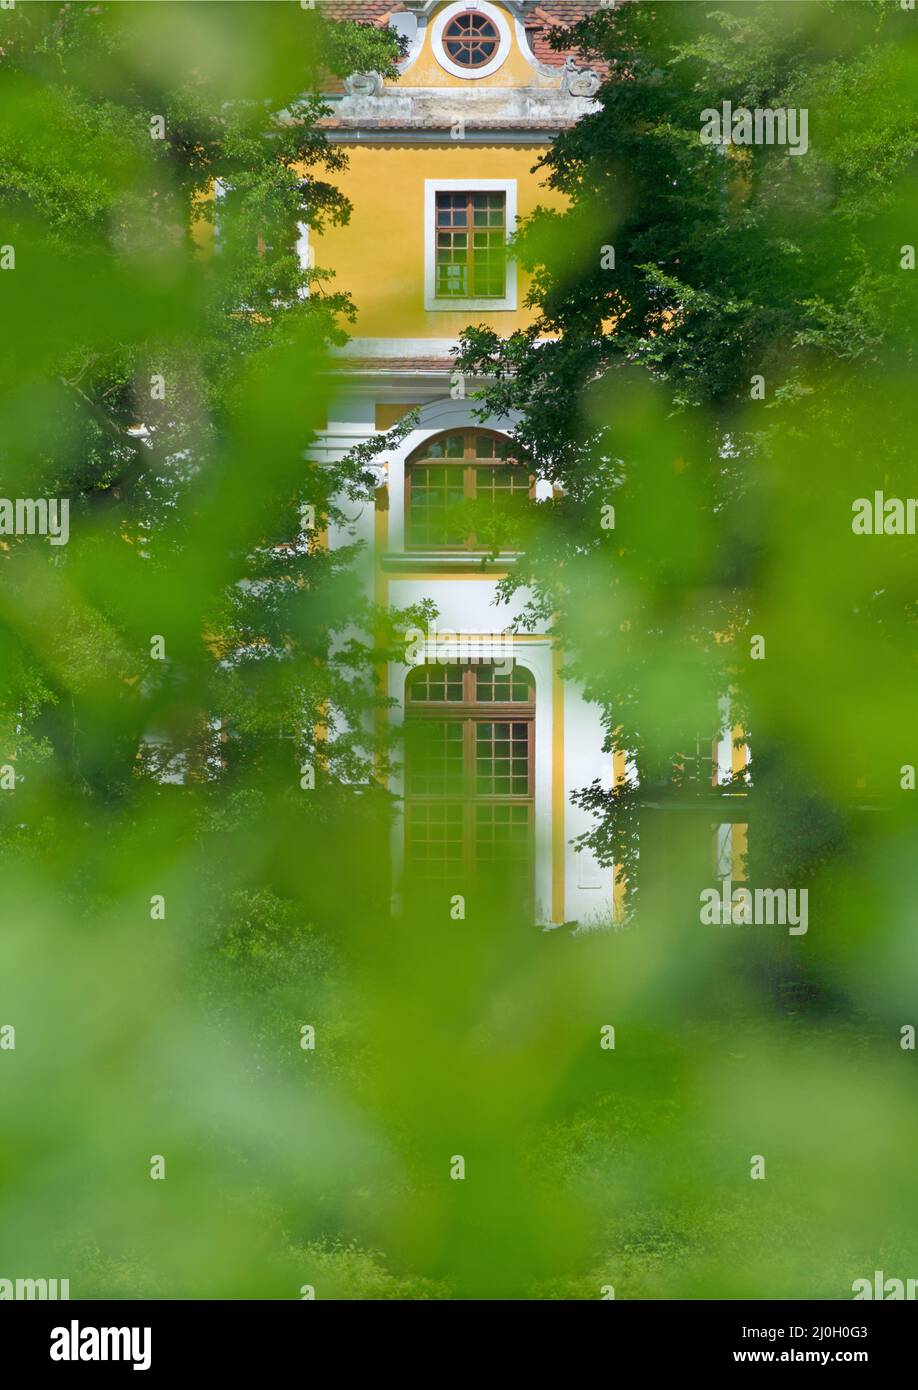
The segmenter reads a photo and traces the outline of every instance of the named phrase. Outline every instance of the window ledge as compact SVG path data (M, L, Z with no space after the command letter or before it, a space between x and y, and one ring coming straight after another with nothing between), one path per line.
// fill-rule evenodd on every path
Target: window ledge
M487 573L496 575L512 566L519 557L519 552L500 552L496 556L468 551L442 552L411 551L407 552L392 552L381 555L380 562L384 571L427 572L433 571L446 573L463 572Z
M425 311L430 312L447 312L472 310L486 312L502 312L513 311L518 308L516 294L499 298L461 298L449 299L434 297L428 297L425 303Z

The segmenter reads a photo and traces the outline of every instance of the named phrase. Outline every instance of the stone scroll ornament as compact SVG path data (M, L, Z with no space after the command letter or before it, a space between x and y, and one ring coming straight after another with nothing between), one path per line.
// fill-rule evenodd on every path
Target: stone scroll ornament
M561 90L570 96L586 98L593 97L601 86L601 79L598 73L588 67L578 68L575 59L569 55L565 62L561 85Z
M376 72L356 72L345 78L344 84L346 93L351 96L372 97L381 96L383 89L383 83L381 75Z

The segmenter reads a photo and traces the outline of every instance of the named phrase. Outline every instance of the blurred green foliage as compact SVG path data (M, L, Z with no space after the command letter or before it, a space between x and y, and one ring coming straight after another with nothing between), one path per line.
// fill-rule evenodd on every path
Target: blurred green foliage
M464 364L504 369L490 402L523 410L521 438L565 496L539 512L520 569L620 749L634 756L648 786L728 684L754 744L749 850L758 879L810 888L810 932L699 926L697 888L712 880L697 817L664 816L665 856L646 853L639 924L608 934L539 933L496 893L456 923L445 901L389 916L389 798L378 779L392 748L373 674L411 614L381 614L367 604L360 552L322 549L322 525L372 497L371 449L323 469L306 458L333 380L324 354L348 323L347 290L294 256L298 222L347 218L347 167L316 131L321 73L388 67L395 41L286 4L24 5L0 13L1 238L16 266L0 273L3 312L0 494L71 498L70 544L4 536L0 553L0 763L16 776L1 792L0 1027L14 1025L16 1049L0 1048L0 1276L70 1277L73 1297L214 1298L443 1298L660 1298L842 1298L875 1269L914 1274L915 1053L900 1048L900 1028L914 1019L914 794L900 789L899 765L914 761L914 538L851 536L850 502L878 487L904 497L912 488L914 276L898 266L915 226L915 16L884 4L632 5L589 26L612 69L601 112L558 141L545 170L573 199L569 214L536 217L521 239L551 342L467 336ZM699 111L722 101L809 106L807 157L759 148L725 157L697 142ZM646 806L588 791L600 853L632 841ZM747 656L754 633L766 635L766 661ZM615 275L599 269L603 245L616 247ZM754 372L765 374L765 401L748 397ZM766 1157L766 1182L749 1181L755 1154ZM214 230L213 180L225 187Z

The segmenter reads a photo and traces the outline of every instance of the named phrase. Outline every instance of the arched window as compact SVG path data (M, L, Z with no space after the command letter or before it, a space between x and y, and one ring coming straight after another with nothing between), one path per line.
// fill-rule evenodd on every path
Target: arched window
M497 541L512 509L534 496L534 481L526 463L518 459L513 440L493 432L470 428L441 434L425 442L406 462L406 548L433 550L452 549L486 549Z
M406 682L405 779L406 866L414 883L456 882L496 870L523 903L531 898L534 767L535 688L532 673L509 660L499 665L420 667L410 673Z
M500 35L496 25L487 15L469 9L457 15L445 26L442 38L444 49L449 58L460 67L474 69L486 66L496 55L500 41Z

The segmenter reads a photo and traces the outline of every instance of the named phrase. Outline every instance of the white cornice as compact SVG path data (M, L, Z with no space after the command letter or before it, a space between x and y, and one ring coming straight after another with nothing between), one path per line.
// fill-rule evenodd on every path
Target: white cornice
M512 123L515 129L562 128L599 109L599 103L591 98L572 96L562 89L563 70L557 69L550 85L538 83L527 87L416 87L401 85L385 87L379 95L353 93L325 98L338 123L336 130L402 127L411 131L460 128L463 124L480 130L492 125L499 129L504 123ZM462 133L452 137L461 141Z

